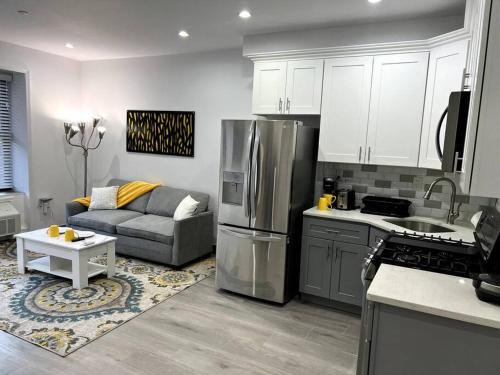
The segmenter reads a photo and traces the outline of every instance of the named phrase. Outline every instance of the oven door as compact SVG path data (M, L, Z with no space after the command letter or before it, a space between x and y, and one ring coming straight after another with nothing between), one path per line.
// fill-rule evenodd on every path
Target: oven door
M232 227L219 224L218 231L217 248L216 287L257 298L280 303L285 303L285 269L287 253L287 236L278 234L263 232Z

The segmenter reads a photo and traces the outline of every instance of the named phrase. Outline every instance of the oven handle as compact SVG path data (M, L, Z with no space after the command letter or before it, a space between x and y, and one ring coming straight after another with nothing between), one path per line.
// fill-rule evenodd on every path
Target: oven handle
M442 125L446 116L448 113L448 106L443 112L438 123L437 130L436 128L435 143L436 149L438 157L441 162L443 161L443 153L441 147L440 140L440 136Z

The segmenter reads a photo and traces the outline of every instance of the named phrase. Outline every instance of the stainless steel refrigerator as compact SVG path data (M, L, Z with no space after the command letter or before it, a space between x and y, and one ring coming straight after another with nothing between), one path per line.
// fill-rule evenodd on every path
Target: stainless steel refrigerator
M222 120L217 251L216 283L217 287L253 297L284 304L298 292L302 222L302 212L313 205L315 172L318 138L318 130L296 121Z

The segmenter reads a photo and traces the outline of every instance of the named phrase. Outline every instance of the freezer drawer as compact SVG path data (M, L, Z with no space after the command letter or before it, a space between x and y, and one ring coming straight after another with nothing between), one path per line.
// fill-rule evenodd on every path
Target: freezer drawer
M218 230L217 248L216 287L261 299L281 303L285 303L285 269L287 253L287 236L219 225Z

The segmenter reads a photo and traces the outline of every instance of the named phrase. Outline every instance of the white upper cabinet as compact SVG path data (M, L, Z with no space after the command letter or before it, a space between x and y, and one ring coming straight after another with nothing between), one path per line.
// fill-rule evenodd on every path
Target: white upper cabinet
M370 106L367 142L368 152L366 162L372 164L416 167L418 163L420 141L425 94L429 53L410 53L375 56L374 59L372 88Z
M364 162L371 88L373 57L369 56L359 57L333 58L325 61L325 74L324 78L319 149L318 157L320 161L357 163Z
M321 100L323 77L323 60L299 60L295 61L289 61L287 65L287 76L286 93L285 114L319 114L321 109Z
M471 195L500 198L500 165L499 161L500 129L500 18L500 2L492 0L490 21L488 35L484 37L487 44L483 49L486 53L480 63L482 67L478 80L482 78L482 90L475 95L482 95L478 98L479 105L476 144L472 171L471 190Z
M283 62L256 62L254 66L253 97L253 104L252 111L256 114L282 114L284 110L286 89L287 62Z
M450 92L462 90L464 70L466 66L469 39L459 41L442 45L431 50L429 61L429 66L422 132L419 161L418 167L426 168L441 169L441 162L438 157L436 149L436 133L438 125L443 113L447 109ZM446 117L445 115L439 138L442 150L446 124Z
M255 114L290 114L301 115L320 114L321 106L321 99L323 76L323 60L299 60L295 61L284 61L256 62L254 68L253 104L252 111Z

